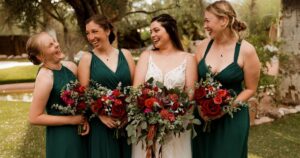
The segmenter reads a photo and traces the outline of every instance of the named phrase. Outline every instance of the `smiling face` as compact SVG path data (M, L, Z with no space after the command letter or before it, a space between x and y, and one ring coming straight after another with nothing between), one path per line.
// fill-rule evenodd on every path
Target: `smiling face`
M169 42L170 42L170 38L168 33L167 33L165 29L159 22L155 21L153 21L150 26L150 30L152 42L155 48L159 48L158 49L162 47Z
M61 61L65 56L62 52L60 48L59 44L53 37L46 33L42 33L39 37L38 39L40 52L41 52L38 56L38 57L41 61L45 63L46 62L52 62L56 63Z
M228 23L228 20L224 17L218 17L214 14L208 11L205 11L204 28L207 32L211 38L215 38L215 37L220 35L226 28Z
M93 47L94 48L100 48L104 45L103 44L108 42L109 43L108 37L110 33L110 31L109 30L105 30L97 24L94 22L92 21L86 24L86 32L87 38L89 42Z

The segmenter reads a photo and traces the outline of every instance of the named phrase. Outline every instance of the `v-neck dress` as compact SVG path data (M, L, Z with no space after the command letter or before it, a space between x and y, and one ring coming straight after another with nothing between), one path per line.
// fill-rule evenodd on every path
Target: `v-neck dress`
M114 134L115 129L111 129L101 122L100 118L93 118L90 122L91 129L89 136L89 153L91 158L131 158L131 146L127 144L127 137L119 137L118 140ZM121 50L119 50L118 61L116 72L114 72L100 59L92 52L92 56L90 70L90 79L110 89L115 89L118 85L120 81L123 87L131 85L131 78L129 66L123 53Z
M68 157L77 158L86 158L87 151L86 142L85 138L77 134L77 125L64 125L60 126L46 126L46 158L70 158ZM48 115L64 115L59 110L51 108L52 105L55 104L65 105L60 98L61 89L70 81L75 81L76 79L75 75L67 68L64 66L59 70L52 70L53 74L53 85L46 107L46 111Z
M203 132L204 122L200 125L196 125L195 128L197 135L192 141L192 149L193 158L247 158L247 148L249 128L249 113L248 108L242 106L241 111L236 112L232 118L227 114L219 119L212 121L211 126L211 132ZM236 45L234 55L234 61L219 73L215 75L215 79L222 83L223 88L230 89L234 90L238 95L243 89L242 84L244 80L244 73L242 69L237 62L240 50L240 45L239 41ZM213 43L213 40L211 40L208 45L203 58L198 65L198 71L199 79L204 79L208 70L209 72L208 66L205 61L207 55ZM203 122L200 118L196 107L194 115Z

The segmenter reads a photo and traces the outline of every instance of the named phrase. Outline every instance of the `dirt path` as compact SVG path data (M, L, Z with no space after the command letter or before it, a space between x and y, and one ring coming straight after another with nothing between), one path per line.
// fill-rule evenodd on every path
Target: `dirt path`
M14 84L6 84L0 85L0 93L7 93L22 92L32 92L34 87L34 83L16 83Z

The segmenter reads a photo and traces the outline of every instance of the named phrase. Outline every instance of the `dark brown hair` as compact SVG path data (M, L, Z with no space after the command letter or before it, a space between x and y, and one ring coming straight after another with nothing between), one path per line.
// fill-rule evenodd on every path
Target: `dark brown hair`
M168 14L162 14L155 17L151 20L151 23L155 21L159 22L162 26L162 28L163 26L170 37L173 44L176 48L182 51L184 51L182 44L180 40L178 31L177 24L176 20L171 16Z
M87 24L91 22L93 22L100 26L102 28L107 31L108 30L110 30L109 39L110 44L112 44L115 39L115 35L113 31L113 27L110 21L104 16L97 14L94 15L90 17L90 18L86 20L85 24Z
M34 35L29 38L26 44L26 51L28 55L28 59L35 65L37 65L41 64L41 59L40 61L37 57L39 54L40 56L42 52L40 46L41 48L40 44L41 44L39 40L39 37L44 34L48 34L45 32L42 32L38 33Z
M228 1L223 0L221 1L217 1L211 4L206 7L206 11L207 11L214 14L215 15L219 18L227 17L229 19L229 23L228 27L232 30L238 32L246 30L247 26L246 26L245 22L237 20L237 16L235 11L232 6Z

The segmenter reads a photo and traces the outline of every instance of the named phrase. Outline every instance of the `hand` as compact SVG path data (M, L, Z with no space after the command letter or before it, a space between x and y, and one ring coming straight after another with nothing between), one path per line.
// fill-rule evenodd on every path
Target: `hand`
M100 115L98 116L102 123L103 123L109 128L116 128L117 126L117 122L112 118L108 116L102 115Z
M83 131L80 135L84 136L88 134L90 130L90 128L89 124L87 120L85 120L83 124Z
M69 116L71 117L71 121L70 124L74 125L78 125L84 123L85 119L82 115L77 115L73 116Z
M126 117L122 119L120 125L118 127L119 129L122 128L127 125L128 122L128 118Z

